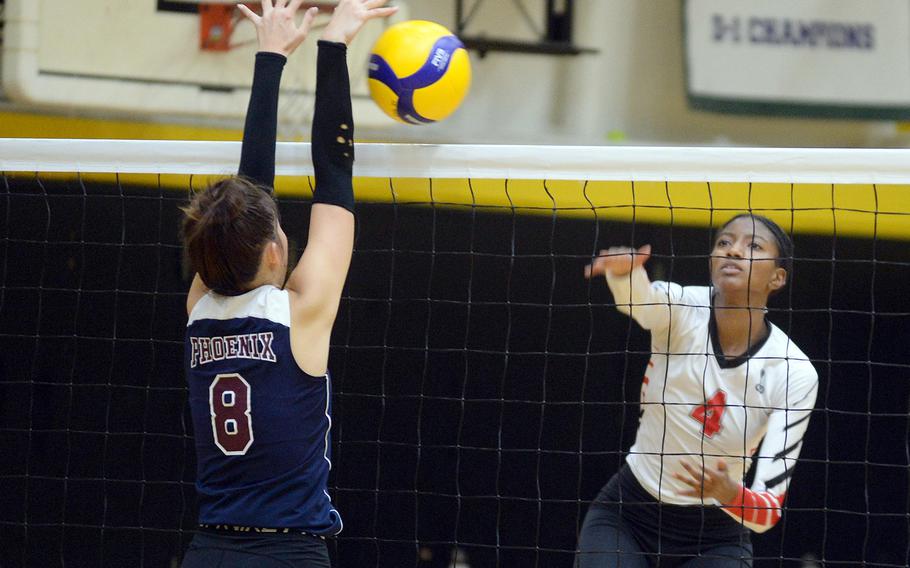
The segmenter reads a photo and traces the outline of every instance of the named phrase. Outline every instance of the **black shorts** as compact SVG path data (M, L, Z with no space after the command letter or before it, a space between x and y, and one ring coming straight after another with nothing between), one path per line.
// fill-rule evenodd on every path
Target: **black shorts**
M624 465L604 487L590 507L580 534L577 566L653 566L668 567L684 565L713 566L752 566L752 548L749 530L718 507L710 506L683 506L660 503L642 487L628 466Z
M331 568L326 541L320 537L308 534L294 533L252 533L238 534L205 529L200 529L191 542L183 559L182 568Z

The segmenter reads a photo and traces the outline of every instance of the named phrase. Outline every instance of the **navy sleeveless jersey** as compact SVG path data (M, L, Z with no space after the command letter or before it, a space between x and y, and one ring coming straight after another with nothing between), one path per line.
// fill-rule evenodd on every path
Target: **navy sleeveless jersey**
M185 361L197 456L197 484L200 523L276 528L293 528L324 535L340 533L343 524L327 493L330 458L330 376L313 377L301 371L293 357L290 344L290 309L288 293L272 286L263 286L234 298L208 293L193 308L187 326Z

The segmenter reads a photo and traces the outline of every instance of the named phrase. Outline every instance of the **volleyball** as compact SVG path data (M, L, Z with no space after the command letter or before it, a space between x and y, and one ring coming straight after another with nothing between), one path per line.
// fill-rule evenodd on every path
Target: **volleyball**
M427 124L445 119L459 107L469 88L471 80L470 60L463 43L444 26L429 21L411 20L393 25L384 32L373 46L369 62L369 86L371 97L384 112L397 121L409 124Z

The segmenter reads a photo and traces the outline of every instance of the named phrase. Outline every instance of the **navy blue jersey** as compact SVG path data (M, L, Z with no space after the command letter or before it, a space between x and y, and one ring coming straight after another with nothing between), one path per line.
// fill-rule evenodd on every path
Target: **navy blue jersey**
M290 308L288 292L268 285L231 298L208 292L195 306L188 320L185 359L198 465L199 523L298 529L317 534L338 534L343 523L326 490L330 467L330 437L331 417L329 376L313 377L301 371L293 357L290 344Z

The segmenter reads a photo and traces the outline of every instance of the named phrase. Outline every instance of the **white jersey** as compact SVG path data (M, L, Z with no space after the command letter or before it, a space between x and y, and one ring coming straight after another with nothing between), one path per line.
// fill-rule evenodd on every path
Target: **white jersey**
M773 323L766 340L739 358L726 361L718 349L711 306L712 289L707 287L683 287L669 282L649 282L645 270L641 266L625 276L606 276L618 308L651 332L652 354L643 381L640 426L626 461L642 486L659 501L680 505L723 505L723 510L756 532L764 532L777 522L816 399L819 376L805 354ZM743 489L736 503L722 504L680 494L690 488L672 475L686 473L680 464L684 460L695 466L702 461L713 467L723 458L733 479L742 480L755 460L757 466L752 487Z

